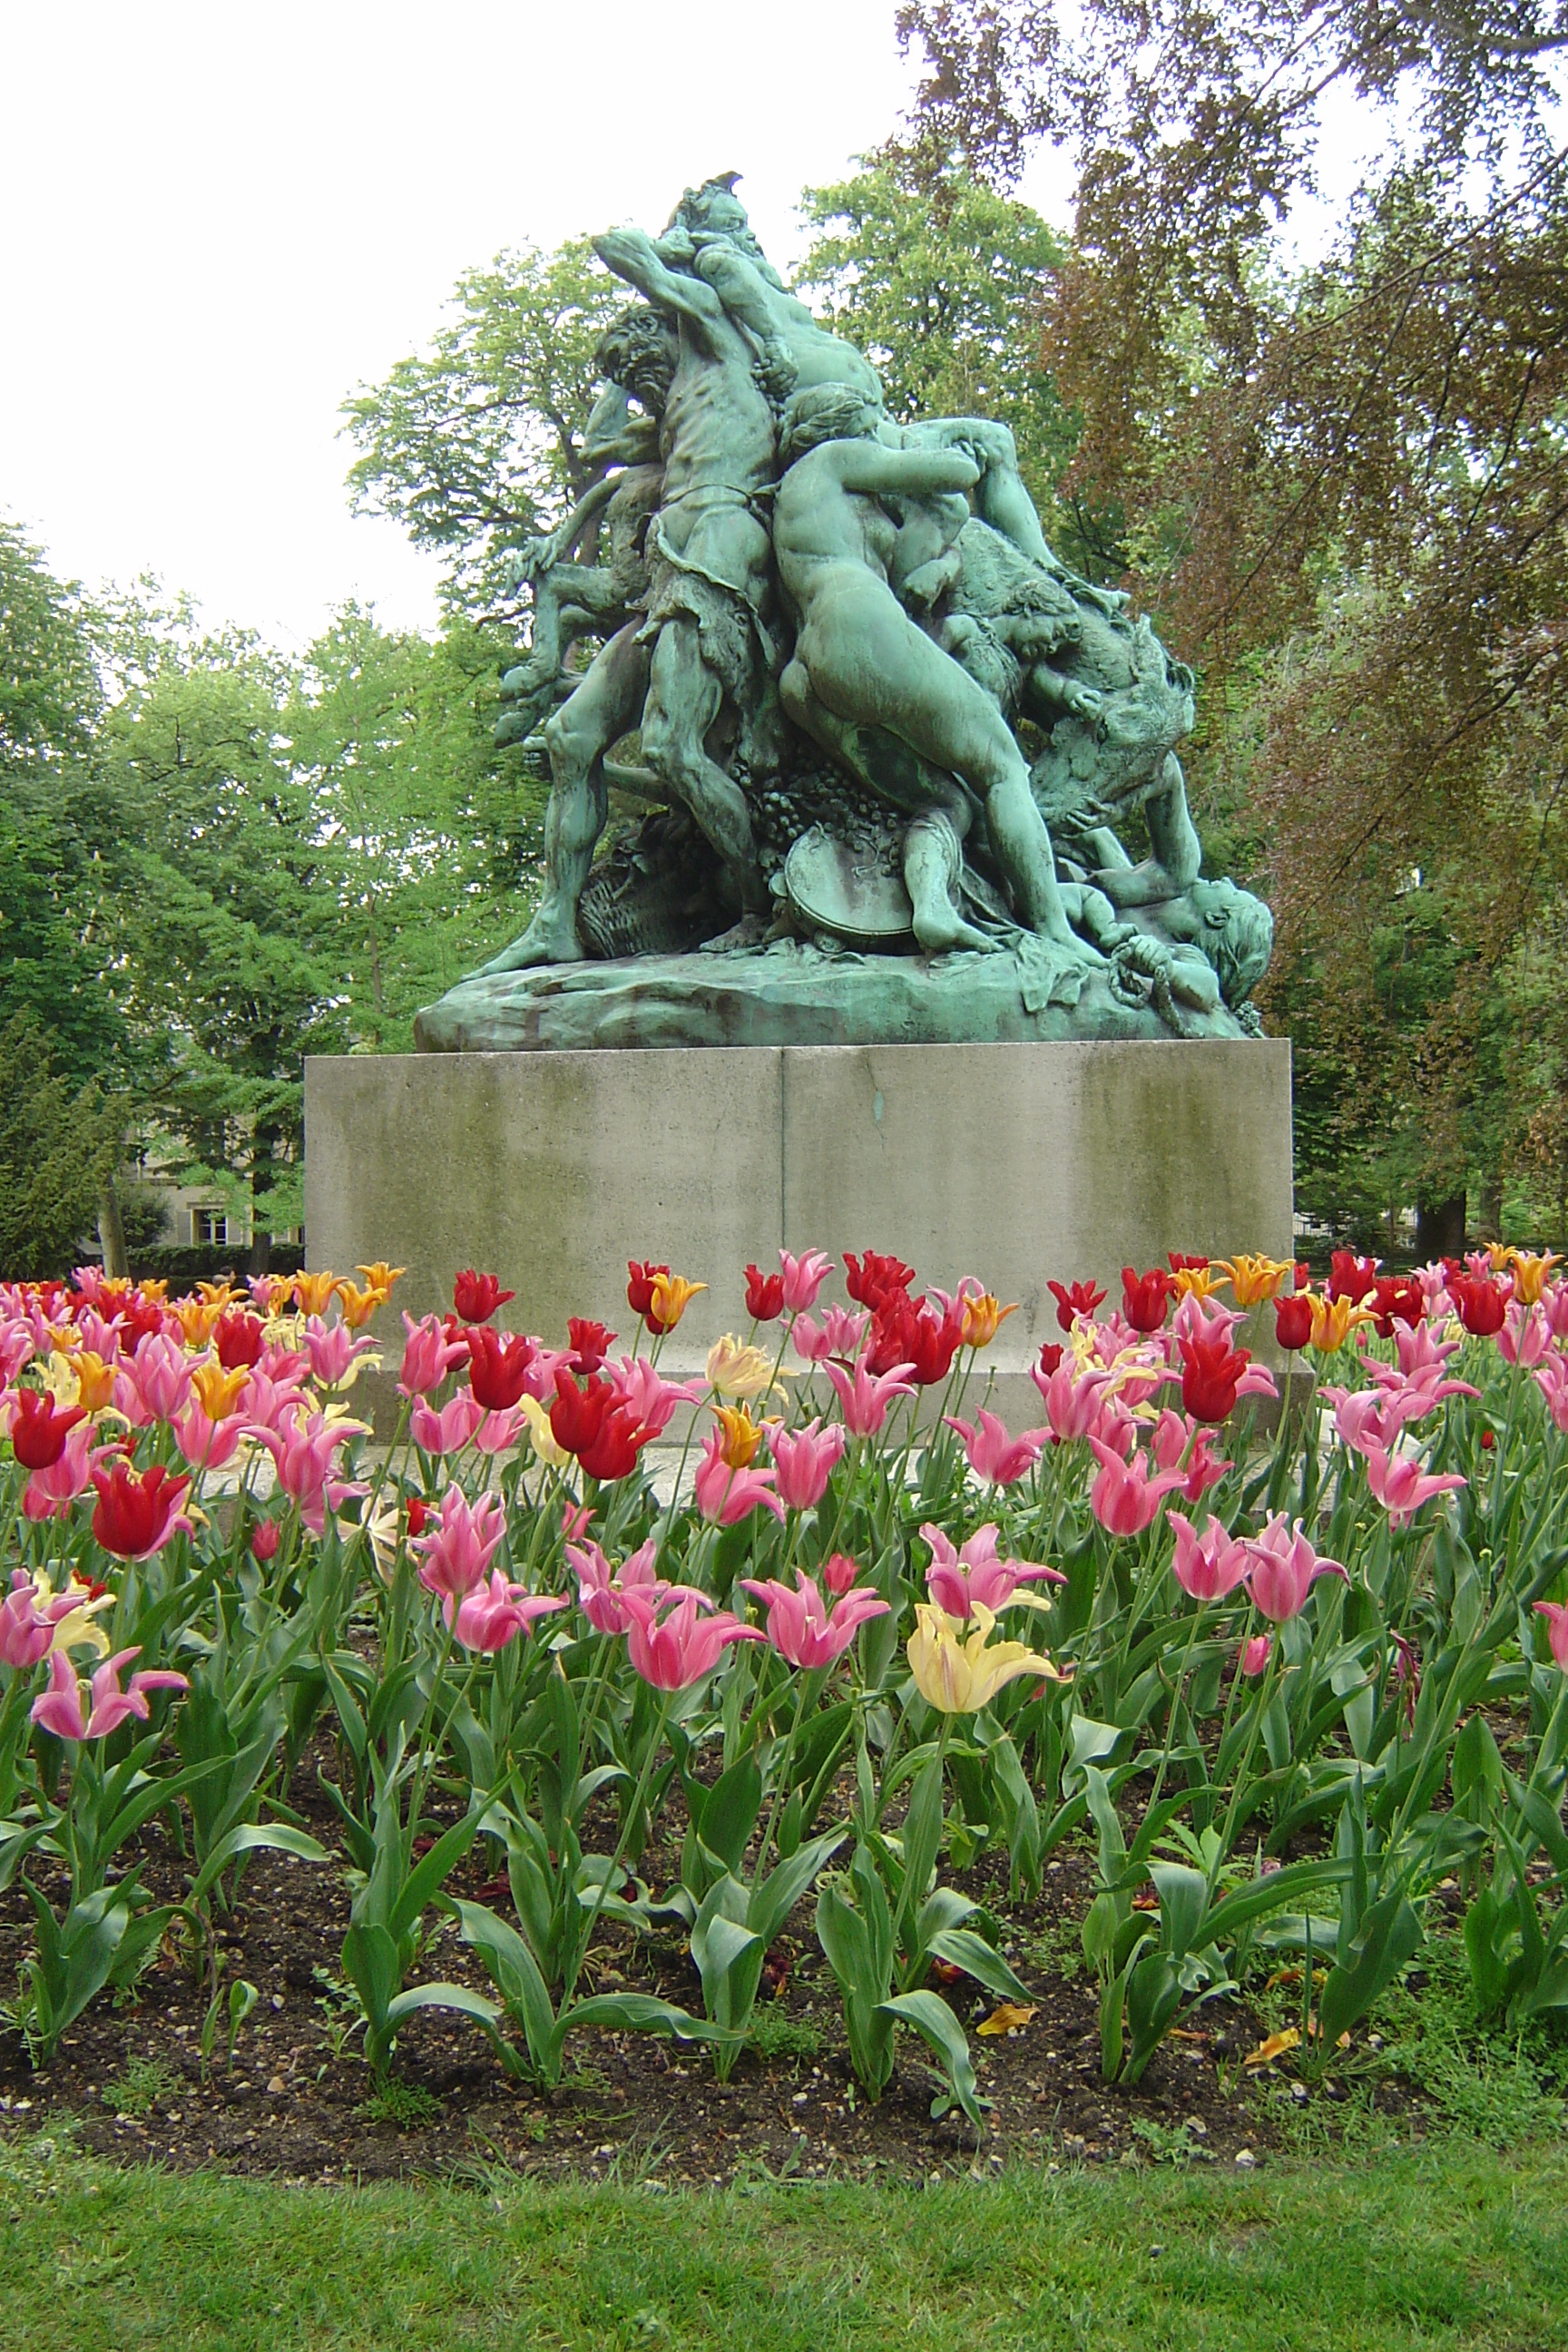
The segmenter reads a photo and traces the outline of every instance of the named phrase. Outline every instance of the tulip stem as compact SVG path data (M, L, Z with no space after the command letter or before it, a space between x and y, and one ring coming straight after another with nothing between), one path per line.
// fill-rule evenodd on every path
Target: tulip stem
M1206 1876L1205 1910L1212 1902L1220 1870L1229 1851L1242 1793L1247 1782L1266 1709L1272 1698L1279 1661L1278 1634L1271 1643L1268 1661L1255 1706L1243 1757L1235 1780L1219 1843ZM1242 1672L1238 1660L1237 1680Z
M935 1759L938 1780L939 1823L936 1853L940 1861L942 1828L945 1812L944 1765L953 1717L944 1712L942 1718ZM906 1844L902 1881L892 1923L890 1942L894 1966L897 1969L900 1928L909 1906L911 1890L911 1875ZM911 1806L914 1800L911 1787Z
M609 1866L598 1886L580 1940L576 1945L557 2011L558 2020L570 2004L607 1895L616 1878L650 1781L655 1759L665 1734L675 1693L666 1693L656 1722L651 1730L636 1789L625 1814Z
M811 1672L802 1669L800 1674L796 1702L773 1795L770 1811L760 1845L752 1877L752 1889L761 1883L778 1818L788 1785L795 1749L814 1677Z

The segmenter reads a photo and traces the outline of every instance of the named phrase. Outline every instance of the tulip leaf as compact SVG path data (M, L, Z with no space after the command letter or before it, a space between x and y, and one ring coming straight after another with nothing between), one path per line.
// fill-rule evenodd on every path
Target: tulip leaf
M750 1750L712 1785L702 1805L699 1831L702 1843L728 1872L738 1874L760 1810L763 1791L762 1775L754 1752Z
M942 1930L931 1937L926 1948L931 1957L959 1969L995 1995L1027 2005L1029 1992L1002 1956L974 1930L957 1927Z
M879 2004L879 2013L915 2028L941 2060L952 2101L956 2103L979 2132L985 2128L982 2103L964 2031L948 2004L931 1990L919 1990L894 1996ZM950 2102L933 2103L933 2113L941 2113Z
M1341 2033L1362 2018L1424 1939L1421 1923L1401 1886L1368 1907L1361 1919L1349 1952L1331 1971L1321 1999L1319 2029L1321 2044L1331 2047Z
M327 1850L307 1833L284 1823L246 1823L229 1830L209 1852L185 1899L196 1905L238 1854L259 1850L278 1851L307 1862L322 1863L329 1859Z

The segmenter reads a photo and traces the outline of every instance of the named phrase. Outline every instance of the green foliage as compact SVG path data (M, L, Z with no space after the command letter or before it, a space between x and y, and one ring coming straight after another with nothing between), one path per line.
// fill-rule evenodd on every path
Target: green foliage
M506 600L508 551L559 520L587 483L575 439L592 404L593 351L605 327L625 301L624 290L595 261L585 237L547 254L529 246L499 255L489 268L465 271L456 289L454 312L424 352L399 361L383 384L362 387L343 407L357 456L349 477L356 511L387 515L402 523L416 544L437 551L446 566L445 593L452 612L470 614Z
M62 1275L74 1261L95 1222L100 1189L121 1156L123 1112L90 1085L79 1090L53 1066L58 1038L30 1012L22 1012L0 1024L0 1258L19 1278Z
M104 2084L100 2095L103 2105L117 2113L142 2118L160 2105L168 2105L180 2093L180 2080L163 2060L156 2057L132 2056L120 2075Z
M805 191L800 205L812 237L795 284L836 331L863 350L881 373L889 413L902 422L923 416L975 415L1005 421L1016 435L1022 473L1051 538L1071 562L1082 555L1080 517L1058 504L1057 484L1071 455L1077 429L1044 367L1040 351L1044 301L1063 250L1050 227L1028 205L994 191L958 164L932 173L895 152L842 183Z

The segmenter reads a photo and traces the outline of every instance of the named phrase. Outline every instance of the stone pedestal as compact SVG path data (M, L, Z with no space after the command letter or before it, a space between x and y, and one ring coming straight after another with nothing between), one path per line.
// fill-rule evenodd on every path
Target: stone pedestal
M650 1257L709 1285L665 1349L666 1369L694 1370L721 1330L744 1331L743 1265L774 1266L778 1247L895 1251L944 1289L972 1272L1020 1310L1004 1324L994 1352L1002 1410L1016 1426L1039 1418L1026 1370L1057 1326L1047 1280L1094 1276L1118 1299L1121 1265L1163 1263L1166 1252L1292 1254L1290 1051L1288 1040L1203 1040L458 1053L310 1059L306 1066L306 1229L310 1266L346 1269L381 1257L409 1268L395 1302L415 1314L450 1307L453 1274L468 1265L497 1272L518 1297L499 1319L563 1342L570 1313L602 1318L631 1343L626 1261ZM381 1342L395 1364L402 1324L384 1311Z

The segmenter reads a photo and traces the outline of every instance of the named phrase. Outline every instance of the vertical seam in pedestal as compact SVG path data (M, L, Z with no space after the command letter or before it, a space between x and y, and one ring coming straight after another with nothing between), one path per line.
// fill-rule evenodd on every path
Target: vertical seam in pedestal
M791 1240L787 1226L787 1086L790 1049L779 1048L779 1171L778 1229L780 1248L789 1248Z

